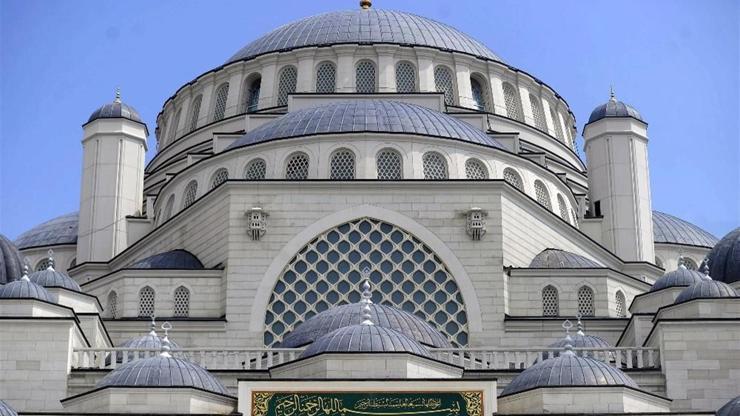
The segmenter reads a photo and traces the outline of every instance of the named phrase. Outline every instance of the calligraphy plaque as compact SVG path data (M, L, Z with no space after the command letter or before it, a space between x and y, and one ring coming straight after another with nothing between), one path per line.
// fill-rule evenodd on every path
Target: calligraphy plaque
M275 392L253 391L251 416L392 416L396 415L419 416L483 416L483 391L433 392Z

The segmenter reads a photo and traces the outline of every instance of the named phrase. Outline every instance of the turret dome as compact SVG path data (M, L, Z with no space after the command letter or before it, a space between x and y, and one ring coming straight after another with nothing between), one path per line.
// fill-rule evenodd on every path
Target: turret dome
M8 283L21 277L23 273L23 269L25 264L25 260L15 245L7 238L4 235L0 234L0 285Z
M676 304L695 299L708 298L738 297L739 295L735 289L723 282L715 280L709 278L705 278L682 291L677 297L674 303Z
M136 122L143 123L138 111L131 106L122 102L120 96L120 90L116 90L116 97L113 102L104 105L100 107L91 114L88 120L88 123L98 119L111 118L122 118L131 120Z
M340 328L329 333L319 338L305 349L300 357L307 357L330 352L338 353L351 352L383 352L392 353L406 352L425 357L429 356L429 351L413 339L395 330L374 325L357 324Z
M740 226L730 232L721 239L708 254L706 258L709 268L709 272L713 279L727 283L732 283L740 281Z
M674 270L663 275L654 282L650 290L652 292L671 287L676 287L689 286L701 282L705 277L703 274L695 270L689 270L684 265L680 265L678 269Z
M620 117L628 117L633 118L642 122L645 122L639 112L633 107L623 102L616 99L613 90L609 99L606 103L605 103L597 107L592 111L587 124L595 122L605 118Z
M24 266L25 268L23 276L19 279L6 284L0 287L0 299L37 299L54 303L54 300L51 294L43 287L29 280L27 273L27 266Z
M54 269L54 262L52 250L49 250L49 265L46 269L34 272L28 277L32 282L44 287L59 287L78 292L82 291L78 283L66 274L58 271Z

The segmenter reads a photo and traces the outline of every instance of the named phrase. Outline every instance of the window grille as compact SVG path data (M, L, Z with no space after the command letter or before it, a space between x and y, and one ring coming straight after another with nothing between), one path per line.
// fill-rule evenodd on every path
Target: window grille
M542 300L543 316L550 317L554 317L559 316L559 299L558 292L556 288L548 284L542 291Z
M467 160L465 164L466 178L473 180L479 180L488 179L488 173L487 169L480 160L474 159L472 158Z
M690 258L686 257L682 257L679 263L679 264L683 264L688 270L698 270L698 266L696 262Z
M453 79L451 71L447 68L442 66L435 67L434 75L436 91L439 92L444 93L445 101L446 105L455 105L455 97Z
M541 101L531 93L529 97L532 109L535 126L538 129L542 131L547 132L547 128L545 116L542 105Z
M556 111L551 107L550 108L550 113L553 123L555 130L556 137L565 143L565 140L561 123L558 115Z
M479 80L473 77L472 76L470 80L471 84L472 97L475 104L475 108L479 110L484 111L488 108L487 97L485 90Z
M397 151L390 149L383 149L376 155L376 166L378 179L383 180L401 180L403 176L402 173L402 161L401 156Z
M198 186L197 181L193 180L186 186L183 197L182 206L182 210L188 207L195 201L197 194L197 190Z
M569 220L568 209L565 200L561 194L558 194L557 197L559 211L561 218L567 222L571 222Z
M139 310L138 317L149 317L154 316L155 312L155 293L154 289L148 286L146 286L140 290L139 295Z
M118 318L118 297L116 291L111 291L108 296L107 302L108 316L114 319Z
M506 168L503 173L503 177L505 181L523 192L523 184L521 178L517 172L512 168Z
M170 127L169 136L169 142L172 142L177 136L177 131L180 121L182 108L179 108L176 113L172 126Z
M416 91L416 68L409 62L403 61L396 64L396 88L398 93L411 93Z
M424 178L430 180L439 180L448 179L448 173L447 164L443 156L436 152L428 152L423 155L423 166Z
M191 106L191 114L189 126L189 131L194 131L197 127L199 121L200 113L200 109L202 101L202 95L200 95L194 99Z
M544 206L550 210L552 210L552 207L549 193L545 185L541 181L537 180L535 183L535 190L536 198L537 202Z
M616 296L616 313L617 317L622 318L626 317L626 301L625 296L622 291L617 291Z
M190 292L185 286L180 286L175 290L174 295L174 317L189 317L189 312Z
M296 91L297 81L297 69L293 66L286 66L280 72L278 93L277 102L277 106L285 106L288 102L288 95L293 93Z
M356 67L356 93L372 93L376 92L376 72L374 63L370 61L360 61Z
M174 201L174 194L169 197L165 206L164 220L170 219L173 213Z
M212 178L211 185L211 189L212 189L227 181L229 176L228 171L226 168L219 168L214 174Z
M213 120L218 121L223 119L225 115L226 105L229 89L229 83L224 83L219 86L216 91L216 97L214 109L214 113Z
M582 286L577 292L578 308L578 313L584 316L590 317L595 316L594 301L594 294L592 289L586 286Z
M521 101L520 96L516 88L512 85L508 83L503 83L503 88L505 101L505 105L507 110L507 116L512 119L522 122L524 121L523 117L523 113Z
M303 153L298 153L291 155L286 164L285 177L288 180L304 180L308 178L309 160L308 156Z
M52 264L50 260L51 259L45 258L38 263L35 269L35 271L39 271L46 270Z
M319 65L317 69L316 80L316 93L334 93L336 86L336 69L333 63L329 62L324 62Z
M355 179L355 156L353 152L347 149L340 149L333 153L330 162L330 179L341 180L348 180Z
M244 175L245 179L250 180L264 180L266 176L266 163L263 159L259 158L251 161L246 166Z
M246 93L244 97L243 111L248 112L253 112L257 110L259 105L259 98L261 86L261 78L257 77L250 82L249 83Z

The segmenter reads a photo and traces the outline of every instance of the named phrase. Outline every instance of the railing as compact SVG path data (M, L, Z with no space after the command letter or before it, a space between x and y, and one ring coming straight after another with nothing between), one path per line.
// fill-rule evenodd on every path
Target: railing
M430 349L431 356L437 360L462 367L469 370L519 370L528 368L538 362L563 352L563 349L521 348L452 348L448 349ZM231 349L185 348L170 351L172 356L190 360L208 369L223 370L262 370L297 359L303 350L283 348L241 349ZM573 348L575 354L600 360L620 369L656 369L660 367L659 350L655 348L629 347L616 347L612 348ZM124 348L82 348L73 350L72 361L72 369L113 369L127 362L150 357L160 353L161 350Z

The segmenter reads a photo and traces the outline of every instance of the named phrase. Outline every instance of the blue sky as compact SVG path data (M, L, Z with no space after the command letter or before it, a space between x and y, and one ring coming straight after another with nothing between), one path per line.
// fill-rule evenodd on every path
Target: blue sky
M560 93L569 103L576 116L580 132L592 108L608 99L609 84L614 84L618 98L635 106L649 123L653 207L696 223L720 237L740 223L740 139L739 30L740 2L733 0L563 0L469 0L447 1L374 0L374 7L408 11L448 23L482 41L509 63L539 77ZM355 0L296 1L90 0L61 1L41 0L0 0L0 233L13 237L40 222L78 209L81 159L81 125L96 107L112 100L116 85L121 87L124 100L138 109L151 129L163 102L183 84L221 63L246 43L284 23L320 12L358 7ZM153 155L155 137L151 136L149 158Z

